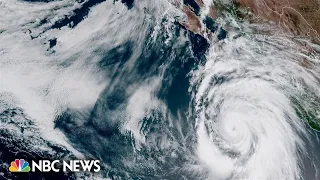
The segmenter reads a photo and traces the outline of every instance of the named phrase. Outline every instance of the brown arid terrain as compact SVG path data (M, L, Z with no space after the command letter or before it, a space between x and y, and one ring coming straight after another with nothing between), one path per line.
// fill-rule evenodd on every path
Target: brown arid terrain
M170 2L175 6L180 9L186 14L187 18L187 20L185 21L181 21L180 24L184 26L187 29L195 33L202 34L201 29L201 23L199 18L194 11L194 9L190 6L188 6L182 3L182 1L176 0L171 0ZM200 6L198 7L203 7L204 5L202 1L203 0L195 0L195 2Z
M255 16L250 20L269 20L278 23L283 27L285 31L292 33L297 36L305 37L309 37L316 42L320 43L320 1L318 0L235 0L236 6L240 8L245 8L252 12Z
M234 6L236 9L236 15L240 19L251 22L249 24L262 25L257 31L259 33L272 35L279 32L296 37L306 38L317 44L320 44L320 0L233 0ZM202 21L195 11L196 10L192 7L183 3L179 0L168 0L175 6L186 14L186 18L185 21L180 21L180 24L192 32L208 38L216 37L217 33L209 30L201 21ZM219 16L223 14L221 7L213 2L211 8L210 6L208 17L214 20ZM310 45L304 41L298 41L294 41L301 47L301 52L307 54L316 54L315 50ZM304 58L300 63L307 68L313 68L313 64ZM206 8L202 0L194 0L200 9ZM267 28L263 29L263 27L269 26L272 21L271 29ZM226 26L222 28L228 29L230 27ZM275 23L277 26L273 27Z
M203 26L203 25L201 22L199 15L196 14L195 9L191 6L183 3L183 1L179 0L169 0L175 7L183 11L186 15L186 19L184 20L179 21L179 23L187 29L194 33L199 34L204 37L206 33L206 37L211 37L212 35L208 28ZM213 19L216 19L216 13L213 7L209 9L209 13L208 16ZM194 0L194 1L200 9L204 8L205 6L203 0Z
M270 21L278 24L284 31L284 32L292 34L299 37L308 38L317 43L320 43L320 0L234 0L235 5L237 9L239 9L241 13L238 15L243 18L248 20L253 23L265 23L265 21ZM172 0L173 4L183 10L187 16L187 22L180 22L183 26L192 31L199 34L203 34L206 30L202 27L198 16L193 11L192 7L183 4L178 0ZM211 7L209 16L214 20L217 16L215 7L213 6ZM203 0L194 0L199 6L201 9L204 5Z

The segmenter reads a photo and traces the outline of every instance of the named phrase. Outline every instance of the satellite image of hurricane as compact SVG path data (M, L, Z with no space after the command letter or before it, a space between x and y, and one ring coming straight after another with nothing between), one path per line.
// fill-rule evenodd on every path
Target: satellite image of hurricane
M320 0L0 0L0 180L63 180L67 179L104 180L320 180ZM44 161L99 160L101 169L97 172L89 171L33 171L32 161Z

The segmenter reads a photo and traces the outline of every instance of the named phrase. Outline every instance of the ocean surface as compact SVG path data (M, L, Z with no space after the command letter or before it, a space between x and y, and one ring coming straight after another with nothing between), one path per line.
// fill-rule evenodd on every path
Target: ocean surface
M256 29L267 27L252 26L245 22L239 22L227 13L213 20L208 17L211 1L204 1L205 5L202 9L192 0L184 1L199 15L202 25L209 29L208 34L197 34L188 30L180 23L187 15L168 0L105 0L0 0L0 179L80 179L149 180L153 179L170 180L319 180L320 150L317 127L320 120L320 46L298 37L287 36L281 32L271 35L261 33ZM38 173L15 174L7 171L14 158L23 158L27 160L48 159L97 159L101 160L102 170L98 173L52 173ZM271 24L266 28L275 29L276 24Z

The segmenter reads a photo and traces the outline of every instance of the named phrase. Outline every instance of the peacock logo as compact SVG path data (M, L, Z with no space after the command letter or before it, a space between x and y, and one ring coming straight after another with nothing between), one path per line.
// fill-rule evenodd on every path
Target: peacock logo
M16 160L11 162L11 166L9 167L9 171L12 172L28 172L30 171L30 167L28 162L23 159L14 159Z

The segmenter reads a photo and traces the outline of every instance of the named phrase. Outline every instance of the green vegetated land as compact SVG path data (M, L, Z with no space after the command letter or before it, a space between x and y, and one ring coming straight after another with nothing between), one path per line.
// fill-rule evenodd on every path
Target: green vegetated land
M295 104L295 110L299 118L305 122L313 129L317 131L320 131L320 119L317 117L316 112L308 111L305 110L299 103Z

